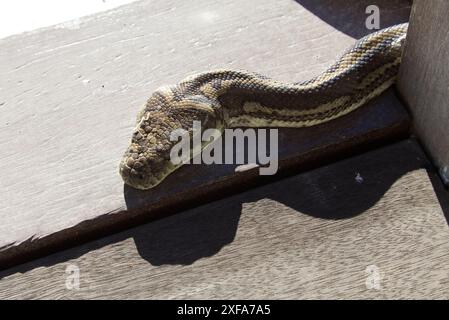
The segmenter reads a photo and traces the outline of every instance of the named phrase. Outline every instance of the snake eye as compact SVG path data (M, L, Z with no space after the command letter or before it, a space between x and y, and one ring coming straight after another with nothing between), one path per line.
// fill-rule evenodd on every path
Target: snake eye
M143 171L138 168L135 168L135 167L131 169L129 173L129 177L131 180L140 184L144 181L145 176Z

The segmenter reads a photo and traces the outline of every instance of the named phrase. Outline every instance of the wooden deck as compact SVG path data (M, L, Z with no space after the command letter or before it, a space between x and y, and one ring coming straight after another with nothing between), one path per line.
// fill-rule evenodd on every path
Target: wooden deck
M0 298L350 298L448 298L449 232L445 218L448 213L448 196L418 142L409 138L411 118L393 89L346 117L306 130L283 129L279 131L280 173L272 178L259 177L256 169L235 173L236 165L193 165L183 167L157 188L143 193L124 186L118 174L118 163L129 141L136 113L149 94L160 85L175 83L190 73L222 67L257 71L283 81L297 81L318 74L358 38L372 31L365 28L365 7L373 3L381 7L381 28L408 20L410 1L353 1L353 10L347 11L348 1L282 1L264 0L211 2L204 0L188 2L154 0L142 1L82 19L78 27L57 26L0 40L0 92L0 160L0 270ZM80 291L66 288L68 267L80 270Z
M176 83L190 73L222 67L253 70L286 81L306 79L322 71L358 37L370 32L359 19L348 17L345 2L328 1L317 7L308 1L230 1L215 3L202 0L188 3L160 0L139 2L80 20L79 29L55 27L0 40L1 102L0 145L2 149L0 165L2 204L0 208L0 269L86 240L95 238L156 217L200 204L262 182L256 170L235 174L233 166L194 166L182 168L157 190L138 192L124 186L118 173L118 162L128 144L137 112L153 90L164 84ZM408 134L409 117L391 91L381 98L343 119L308 130L281 130L279 141L281 170L303 170ZM381 1L386 8L382 22L384 26L407 20L410 5L403 1ZM335 25L337 21L352 21L346 26ZM355 7L364 10L363 2Z
M322 298L354 299L367 298L385 299L412 298L416 299L449 298L449 229L429 178L434 175L425 156L416 142L407 140L396 144L258 188L74 248L0 273L0 298L81 298L120 299L139 298L162 299L184 298L215 299L247 298L252 299ZM72 268L78 268L80 277L79 290L67 290L66 282Z

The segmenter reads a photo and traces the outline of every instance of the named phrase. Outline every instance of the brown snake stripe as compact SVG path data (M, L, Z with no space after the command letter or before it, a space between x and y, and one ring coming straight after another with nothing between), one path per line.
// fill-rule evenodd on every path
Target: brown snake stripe
M170 141L170 135L173 130L180 128L187 129L191 135L193 120L201 121L202 129L215 128L222 130L226 128L243 127L306 127L320 124L342 116L356 109L385 90L394 83L399 66L408 24L400 24L373 33L361 39L341 56L336 63L315 78L302 82L287 84L252 72L228 70L219 70L202 73L188 77L177 85L161 87L153 93L137 117L137 123L131 142L120 163L120 173L125 183L138 189L148 189L158 184L169 174L180 166L172 164L170 160L170 150L177 142Z

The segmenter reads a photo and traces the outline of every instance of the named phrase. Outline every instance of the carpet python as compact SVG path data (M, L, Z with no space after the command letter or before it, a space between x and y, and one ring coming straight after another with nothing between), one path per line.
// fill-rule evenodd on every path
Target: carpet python
M183 164L175 165L170 161L170 149L178 142L169 140L172 130L183 128L192 134L192 121L201 121L202 131L212 127L221 130L238 127L309 127L327 122L349 113L380 94L394 83L399 67L408 23L397 25L372 33L357 41L355 45L342 54L336 62L321 74L309 80L295 83L283 83L256 73L236 70L218 70L201 73L188 77L176 85L161 87L153 93L139 113L130 144L119 165L119 171L125 183L137 189L150 189Z

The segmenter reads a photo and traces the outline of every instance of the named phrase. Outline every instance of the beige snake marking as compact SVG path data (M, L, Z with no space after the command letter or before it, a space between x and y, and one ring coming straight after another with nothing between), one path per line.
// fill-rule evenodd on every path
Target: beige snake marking
M356 109L385 90L394 83L399 66L408 24L401 24L378 31L363 38L341 56L334 65L315 78L299 83L283 83L258 74L244 71L218 70L196 74L185 79L177 85L161 87L154 92L138 115L137 122L131 142L120 163L119 170L125 183L137 189L147 189L155 186L180 166L172 164L170 160L170 149L177 143L170 141L170 135L173 130L180 128L187 130L192 134L193 120L201 121L203 131L209 128L260 127L305 127L317 125L340 117Z

